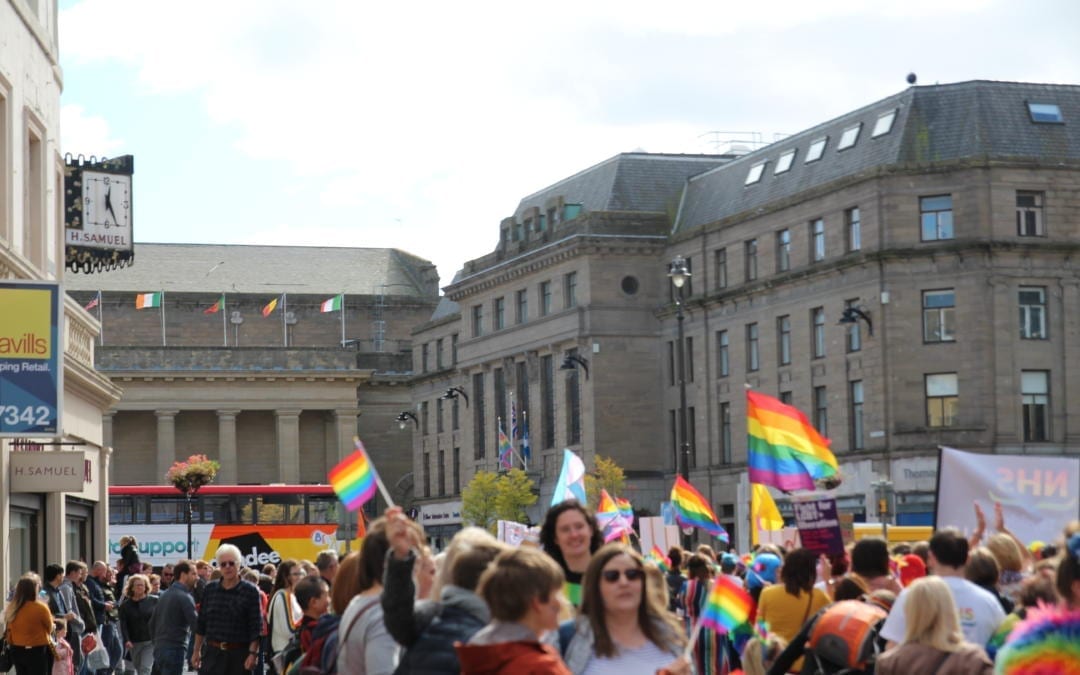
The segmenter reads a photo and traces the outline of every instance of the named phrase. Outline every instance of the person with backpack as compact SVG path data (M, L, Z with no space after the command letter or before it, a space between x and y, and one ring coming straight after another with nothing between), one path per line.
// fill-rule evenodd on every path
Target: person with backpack
M279 673L290 674L303 672L304 658L307 653L315 645L314 631L320 619L327 614L330 604L330 588L326 580L319 575L307 575L293 587L295 599L302 608L302 615L293 636L275 658L277 662L274 667Z
M925 673L933 675L990 675L993 671L993 665L982 646L966 642L960 628L956 605L945 581L937 577L925 577L915 581L906 591L908 605L903 643L876 658L876 675L904 675L910 673Z
M386 556L390 549L386 528L386 518L379 518L371 523L360 549L359 572L359 593L351 599L341 619L337 650L337 672L346 675L390 675L396 669L401 649L387 631L380 601ZM334 588L343 581L337 577Z
M859 599L841 600L823 608L808 621L770 665L767 675L783 675L792 671L797 660L804 657L801 675L832 675L840 673L873 674L876 655L885 650L885 642L879 632L888 612L882 603L868 602L865 595ZM845 579L855 589L860 588L855 583Z
M490 612L485 602L475 592L480 577L497 555L509 547L479 528L467 528L459 532L450 543L441 578L439 600L415 600L414 571L421 542L414 523L407 518L399 507L386 512L391 550L384 575L384 590L381 601L387 628L396 641L406 649L395 673L419 675L455 675L462 670L454 646L455 642L465 643L490 621Z
M831 602L825 591L815 587L818 556L804 547L788 552L779 570L780 583L762 589L758 602L757 620L765 622L773 633L790 642L811 617ZM792 668L799 670L802 666L802 661L796 661Z
M296 631L303 614L302 609L294 594L295 585L306 576L298 561L291 559L286 559L277 566L274 590L267 613L269 626L270 644L270 658L274 657L283 651Z

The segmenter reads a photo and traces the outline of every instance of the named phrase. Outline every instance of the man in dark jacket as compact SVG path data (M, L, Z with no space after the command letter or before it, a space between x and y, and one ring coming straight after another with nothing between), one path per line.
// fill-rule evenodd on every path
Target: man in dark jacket
M101 629L102 640L110 657L110 667L98 670L96 675L110 675L115 672L122 656L122 647L119 636L117 620L118 614L114 592L109 583L110 573L108 565L102 561L96 561L90 571L85 583L89 596L96 622Z
M174 566L174 581L160 597L150 621L151 634L154 645L154 659L155 667L161 675L182 675L187 647L190 635L194 632L197 618L192 590L195 586L197 577L194 564L188 560L182 560Z

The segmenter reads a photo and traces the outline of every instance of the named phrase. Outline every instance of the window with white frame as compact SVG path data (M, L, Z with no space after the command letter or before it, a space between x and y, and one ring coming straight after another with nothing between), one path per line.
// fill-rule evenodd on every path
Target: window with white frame
M876 138L883 135L888 134L891 130L897 114L897 108L879 114L872 132L872 138Z
M744 184L748 186L756 183L760 181L767 163L767 160L758 163L751 166Z
M774 170L774 175L782 174L790 170L791 167L796 154L796 149L791 149L781 154Z
M790 230L786 228L776 233L776 266L777 272L783 272L790 269L791 235Z
M824 358L826 351L825 324L825 314L823 306L811 309L812 347L812 354L813 358Z
M826 136L813 140L808 148L804 163L810 163L821 159L828 143L828 137Z
M824 260L825 256L825 231L824 220L821 218L816 218L810 222L812 260L816 262Z
M862 123L860 122L844 129L837 146L837 151L842 151L856 145L861 129Z
M847 249L849 252L861 250L861 216L859 207L852 207L844 211L844 215Z
M925 375L926 409L927 425L934 428L956 426L958 407L958 377L956 373L940 373Z
M1045 371L1022 371L1021 376L1023 427L1023 437L1026 442L1050 441L1049 416L1049 373Z
M924 291L922 295L924 343L948 342L955 341L955 291L951 288L938 290Z
M936 195L934 196L920 197L920 207L921 237L922 241L946 240L954 238L953 207L951 195Z
M1048 338L1046 323L1046 292L1045 287L1031 286L1020 286L1019 291L1020 335L1022 339L1044 339Z
M1031 237L1036 236L1041 237L1046 235L1043 219L1043 209L1044 193L1036 191L1016 191L1016 210L1017 232L1019 236Z

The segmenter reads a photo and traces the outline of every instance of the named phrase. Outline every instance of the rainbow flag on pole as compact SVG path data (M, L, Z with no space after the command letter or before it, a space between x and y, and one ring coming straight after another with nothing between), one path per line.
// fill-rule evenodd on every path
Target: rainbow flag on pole
M684 527L700 527L724 542L729 542L729 536L725 529L720 525L714 513L703 496L687 481L681 476L677 476L670 498L677 522Z
M622 514L615 501L605 490L601 489L599 502L595 514L605 542L608 543L623 536L629 535L633 531L631 525Z
M513 466L513 450L511 442L504 432L500 420L498 427L498 457L500 468L510 470Z
M716 579L708 597L700 619L700 626L714 630L722 634L730 632L747 622L752 605L752 601L748 593L725 575L720 575Z
M646 557L646 560L654 563L665 574L671 571L670 560L657 545L653 545L651 550Z
M815 488L815 480L835 476L839 464L829 448L830 441L821 436L801 411L770 396L752 391L747 391L748 407L748 462L750 482L770 485L784 491Z
M375 469L368 457L361 441L354 438L355 451L332 469L329 473L328 478L335 492L350 512L359 508L373 497L377 490L377 477Z

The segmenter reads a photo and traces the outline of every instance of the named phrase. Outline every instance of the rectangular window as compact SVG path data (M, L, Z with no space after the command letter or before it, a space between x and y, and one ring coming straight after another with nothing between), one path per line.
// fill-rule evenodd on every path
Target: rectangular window
M451 335L451 365L456 365L458 361L458 346L459 334L456 333Z
M936 195L938 196L920 197L921 240L926 241L946 240L954 238L953 209L951 195Z
M697 467L696 446L696 416L695 407L691 406L687 408L687 437L686 441L688 448L688 466L691 470Z
M746 241L744 245L745 251L745 273L746 281L753 281L757 279L757 238Z
M515 297L516 301L516 307L515 320L517 324L521 324L527 322L528 312L528 293L526 289L517 290Z
M431 472L431 453L427 451L423 453L423 493L425 497L431 497L431 482L430 478Z
M576 289L576 272L570 272L565 275L564 280L564 304L565 308L571 308L577 306Z
M1049 373L1045 371L1023 371L1021 375L1022 396L1023 432L1025 442L1041 442L1050 440L1049 425Z
M676 472L680 471L681 467L679 454L678 433L678 411L672 408L669 412L669 423L670 435L671 451L673 459L673 467Z
M720 446L720 463L729 465L732 461L732 431L730 403L725 402L720 404L719 409L719 418L720 432L719 436Z
M552 302L551 281L545 281L540 283L539 287L540 313L541 316L546 316L550 314L552 306Z
M763 174L765 168L768 162L767 160L753 165L749 170L744 184L748 186L759 182Z
M856 145L861 129L862 123L860 122L844 129L837 146L837 151L843 151Z
M426 373L429 368L429 351L430 347L428 342L421 345L421 372Z
M473 394L472 409L474 413L474 426L473 430L474 446L474 459L480 460L484 458L486 453L486 434L487 428L485 415L484 386L484 373L475 373L472 377L472 390Z
M453 450L453 494L457 495L461 493L460 456L460 448L456 446Z
M429 414L429 402L424 400L421 404L421 427L422 435L426 436L430 433Z
M436 340L435 349L436 369L441 370L444 366L444 359L443 355L444 347L444 338L440 338Z
M436 431L441 434L445 431L444 420L444 399L440 397L441 398L436 399Z
M437 478L438 488L438 492L440 496L446 496L445 456L445 450L439 450L437 454L438 458Z
M1031 121L1035 123L1064 123L1063 117L1060 108L1058 104L1048 103L1028 102L1027 104Z
M813 423L816 430L824 437L828 437L827 429L828 421L828 406L827 395L825 386L815 386L813 390L814 418Z
M777 161L774 171L774 175L782 174L790 170L791 167L796 154L796 149L791 149L781 154Z
M861 450L865 449L864 440L863 411L864 395L862 381L851 381L849 385L850 407L850 445L852 450Z
M759 346L758 323L751 323L746 325L746 346L747 372L757 371L760 367L759 358Z
M926 374L925 379L927 410L927 423L929 427L950 427L956 424L958 404L958 377L956 373Z
M828 137L826 136L813 140L808 148L806 157L804 163L810 163L818 160L822 157L828 142Z
M456 397L451 400L451 416L452 430L457 432L460 428L460 412L459 403L460 397Z
M824 260L825 256L825 230L823 218L818 218L810 221L810 231L812 260L816 262Z
M1044 339L1048 338L1046 324L1046 292L1044 287L1031 287L1020 286L1019 292L1020 332L1021 338L1028 339Z
M779 398L780 402L786 405L793 405L793 395L791 391L781 391L779 394Z
M786 228L776 233L776 272L783 272L790 269L791 236L790 230Z
M791 364L791 327L790 316L786 315L777 318L778 346L778 363L782 366Z
M1041 237L1046 235L1043 219L1043 211L1044 193L1032 191L1016 191L1016 210L1017 232L1018 236L1037 236Z
M472 308L472 332L474 338L483 335L483 309L481 305L474 305Z
M496 331L501 330L505 328L505 297L499 297L494 300L493 305L493 329Z
M861 351L861 325L857 319L856 321L846 325L846 351L849 353ZM845 308L850 309L856 308L858 304L858 298L845 300Z
M581 424L580 369L575 368L566 372L566 406L568 417L567 421L569 445L576 445L581 443ZM577 356L577 349L566 351L566 356Z
M844 211L845 228L847 249L849 252L861 250L861 215L858 207L853 207Z
M955 294L953 289L942 289L944 290L924 291L922 295L924 343L948 342L955 341Z
M813 358L823 358L826 354L825 319L825 314L823 306L811 309L812 347L812 354Z
M541 424L542 432L541 437L543 450L555 447L554 398L554 364L552 355L543 355L541 359Z
M722 289L726 288L728 283L727 262L726 249L722 248L714 251L715 285L715 289Z
M718 377L727 377L730 373L729 344L728 330L717 331L717 359Z
M897 108L879 114L872 132L872 138L876 138L883 135L888 134L891 130L897 114Z

